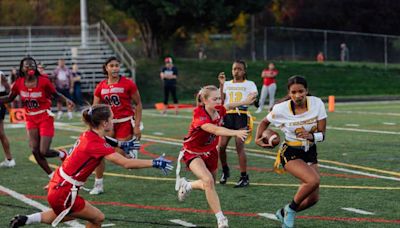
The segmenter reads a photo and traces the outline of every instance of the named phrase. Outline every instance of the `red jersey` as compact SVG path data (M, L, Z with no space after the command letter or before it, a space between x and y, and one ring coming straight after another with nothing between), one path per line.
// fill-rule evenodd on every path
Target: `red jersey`
M108 144L103 137L101 137L93 131L89 130L81 134L70 154L62 164L62 168L65 173L70 176L75 180L85 182L86 180L100 163L104 156L106 156L115 152L115 149ZM55 177L56 178L61 178L57 171Z
M205 110L204 106L199 106L194 109L192 122L189 129L189 133L187 135L184 139L183 147L191 151L196 152L209 152L216 148L219 140L219 137L213 134L207 132L201 129L201 126L208 123L220 126L222 125L223 118L226 114L226 110L222 105L218 112L219 116L217 119L213 120Z
M278 74L279 73L277 69L269 70L268 68L263 70L263 74L265 72L269 74L271 74L272 73L275 77L264 77L263 80L263 85L268 86L274 83L276 83L276 82L275 78Z
M100 82L95 89L94 94L96 97L100 98L101 102L110 105L112 111L114 115L114 119L118 119L134 115L134 113L132 105L132 101L131 97L138 89L136 85L133 81L121 76L119 81L114 84L108 84L108 80L106 79Z
M22 103L27 113L32 112L36 112L42 110L51 109L51 101L50 99L52 95L56 93L56 89L49 79L43 76L39 76L37 79L37 86L33 88L27 88L25 85L25 78L21 77L17 78L11 89L12 93L20 95Z

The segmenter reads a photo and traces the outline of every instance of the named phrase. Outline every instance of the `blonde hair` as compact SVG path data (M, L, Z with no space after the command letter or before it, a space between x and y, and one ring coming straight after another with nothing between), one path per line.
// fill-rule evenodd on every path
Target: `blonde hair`
M198 106L204 105L204 100L208 99L209 96L212 91L218 91L218 88L216 86L212 85L209 85L202 87L197 94L197 99L196 97L197 105Z

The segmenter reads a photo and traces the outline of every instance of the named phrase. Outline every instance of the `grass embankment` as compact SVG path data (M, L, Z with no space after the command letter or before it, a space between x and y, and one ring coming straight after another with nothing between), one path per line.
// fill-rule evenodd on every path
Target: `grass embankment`
M314 95L324 98L331 95L341 98L377 96L400 96L400 69L396 67L390 67L386 70L382 65L359 63L344 64L335 62L322 64L310 62L275 62L280 73L277 78L277 98L283 97L286 93L286 83L288 78L293 75L299 74L305 76L309 83L310 92ZM178 89L178 97L182 103L194 103L194 94L203 86L209 84L213 84L217 85L217 74L223 70L231 80L231 67L232 61L214 61L210 60L202 61L195 60L177 59L175 63L179 70ZM162 61L139 60L137 70L137 82L142 98L143 103L148 105L158 102L162 102L163 96L162 82L159 77L159 71L162 65ZM266 63L262 61L248 62L248 79L255 81L260 92L262 84L260 74Z

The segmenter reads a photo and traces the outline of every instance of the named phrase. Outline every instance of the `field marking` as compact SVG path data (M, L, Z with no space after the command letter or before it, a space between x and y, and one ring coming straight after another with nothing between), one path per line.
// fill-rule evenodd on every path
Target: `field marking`
M342 166L346 167L355 168L363 170L372 171L380 173L388 174L400 177L400 173L398 172L390 171L379 169L364 166L349 164L341 162L334 161L322 159L317 159L321 162L323 162ZM173 142L177 142L171 145L182 145L182 141L177 139L170 138L164 137L159 137L147 135L144 135L143 138L144 140L151 141L148 139L158 140L154 142L157 142L164 143L169 142L164 140L168 140ZM268 158L275 160L276 152L262 150L258 149L246 148L247 151L255 152L261 154L265 154L272 155L267 157ZM234 149L234 147L230 146L227 147L232 150ZM360 174L357 170L353 172L358 172L354 174ZM375 174L371 174L369 175L373 175Z
M111 223L109 224L102 224L101 227L108 227L115 226L115 224Z
M194 213L199 214L197 213L208 214L215 214L210 210L206 209L188 208L182 208L170 207L161 205L157 206L151 205L145 205L129 203L122 202L104 201L89 201L92 205L113 206L150 210L166 211L170 211L188 213ZM296 216L296 218L301 219L306 219L328 221L337 221L360 222L367 222L396 224L400 224L400 219L391 220L382 218L368 218L346 217L340 217L318 216L310 216L304 215L306 216ZM257 217L261 216L257 213L249 212L245 212L225 211L224 209L224 214L226 215L242 217ZM32 195L26 195L29 197L35 199L39 199L46 200L46 196Z
M345 128L339 127L327 126L327 129L339 130L342 131L350 131L366 133L372 133L385 134L396 135L400 135L400 132L387 131L377 130L360 129L354 128ZM166 116L168 117L177 118L192 119L192 116L174 115L176 116ZM146 113L145 115L157 117L162 117L162 115L160 114ZM260 121L254 121L255 126L256 125L260 124ZM399 115L400 117L400 114L398 114Z
M396 124L397 123L387 122L383 122L384 125L395 126Z
M168 221L170 221L170 222L186 227L197 227L196 225L179 219L173 219Z
M269 213L258 213L258 215L266 218L269 219L276 221L280 221L276 218L275 214Z
M352 127L358 127L361 125L357 124L345 124L345 126Z
M355 114L372 115L378 115L383 116L381 115L394 116L400 116L400 113L381 112L375 112L359 111L340 111L337 110L334 112L338 113L351 114Z
M366 211L364 210L353 208L341 208L341 209L352 212L365 215L373 215L376 213Z
M24 195L5 187L1 185L0 186L0 191L1 191L8 194L10 196L26 204L38 209L42 211L46 211L51 209L50 208L40 203L29 198ZM75 220L72 221L67 222L63 223L66 224L72 227L86 227Z

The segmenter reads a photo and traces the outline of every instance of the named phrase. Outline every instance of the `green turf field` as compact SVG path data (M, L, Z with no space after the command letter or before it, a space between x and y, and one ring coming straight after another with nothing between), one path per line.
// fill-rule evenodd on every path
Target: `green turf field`
M318 146L321 176L320 202L312 208L298 214L295 227L400 227L400 158L399 154L400 136L400 102L380 103L357 103L337 104L335 113L328 113L328 127L326 141ZM178 219L194 224L198 227L216 227L215 216L209 212L203 191L193 191L184 203L178 202L174 188L174 172L167 176L162 176L160 171L154 169L136 170L125 170L108 162L105 179L105 193L98 196L91 196L86 192L81 190L80 194L103 211L107 217L104 224L116 227L180 227L169 220ZM248 188L234 189L233 184L238 180L237 157L232 151L228 154L231 167L231 178L226 186L216 185L223 209L229 220L230 227L280 227L278 222L259 215L260 212L274 214L276 210L291 200L296 191L298 181L289 175L279 175L271 172L275 151L263 150L252 143L247 145L249 173L251 182ZM0 169L0 186L10 189L46 206L45 193L42 187L47 184L48 178L40 168L29 159L31 155L24 128L7 128L6 132L11 142L12 152L18 165L10 169ZM163 116L154 110L145 110L143 114L145 127L140 158L156 157L163 153L172 158L177 157L183 136L186 134L191 117L191 111L181 111L178 115L170 114ZM37 212L38 209L8 195L0 191L0 227L6 227L10 218L19 213L23 214ZM62 121L57 128L52 147L59 147L72 144L83 128L77 116L72 122ZM373 213L368 215L345 210L341 208L352 208ZM182 171L181 175L193 178L190 172ZM94 176L87 182L86 187L92 187ZM61 163L56 159L49 159L50 163L57 165ZM257 122L263 118L263 114L256 114ZM64 224L59 227L70 227ZM45 227L37 225L31 227Z

